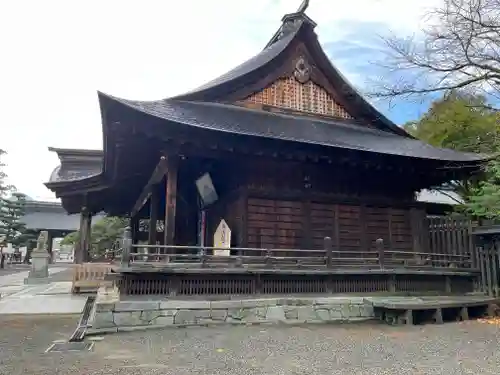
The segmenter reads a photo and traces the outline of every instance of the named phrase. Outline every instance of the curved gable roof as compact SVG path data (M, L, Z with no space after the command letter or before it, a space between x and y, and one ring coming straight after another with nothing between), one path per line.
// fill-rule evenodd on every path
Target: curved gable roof
M284 16L282 25L264 49L258 54L230 71L198 88L181 95L176 96L170 99L190 101L224 101L225 97L242 87L250 84L267 74L273 64L283 63L287 56L288 48L296 41L302 41L311 53L315 64L338 91L345 105L353 108L353 112L359 113L363 119L378 129L409 138L413 137L386 117L367 101L363 96L332 63L324 51L314 31L315 23L303 13L295 13ZM258 87L245 95L252 95L266 87Z
M172 98L170 99L187 100L196 100L203 99L203 97L211 97L213 91L218 90L229 84L233 86L240 80L253 73L265 67L281 54L290 44L294 39L300 28L297 28L288 35L268 46L258 54L246 61L224 74L187 93Z

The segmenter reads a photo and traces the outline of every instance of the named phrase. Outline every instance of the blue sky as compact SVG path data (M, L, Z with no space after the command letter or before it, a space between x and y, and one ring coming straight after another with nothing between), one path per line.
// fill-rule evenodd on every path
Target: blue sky
M384 38L390 38L394 33L386 23L380 22L351 22L339 22L338 26L344 30L345 39L322 43L324 48L331 60L347 77L355 77L353 81L362 93L377 91L377 83L382 81L387 84L394 76L389 77L386 71L379 65L387 56L387 48L384 43ZM418 119L429 107L433 99L429 96L408 98L377 99L371 98L371 102L385 115L397 124L401 125L411 120Z
M0 1L0 35L4 35L0 65L0 148L8 150L7 171L10 181L26 194L38 199L53 199L52 193L43 186L58 163L57 156L47 150L48 146L72 148L102 148L102 138L96 90L125 98L143 100L164 98L185 92L227 71L260 51L278 28L283 15L295 11L301 0L255 0L248 2L229 0L185 0L178 2L159 0L88 0L84 2L61 0ZM320 41L336 66L362 92L368 88L370 80L377 77L377 68L371 63L380 56L381 43L378 37L389 32L402 37L418 33L425 24L422 17L429 8L440 4L442 0L351 0L347 2L334 2L330 0L311 0L307 14L318 23L317 31ZM424 113L428 104L409 100L395 100L391 106L383 102L374 103L381 111L399 125Z

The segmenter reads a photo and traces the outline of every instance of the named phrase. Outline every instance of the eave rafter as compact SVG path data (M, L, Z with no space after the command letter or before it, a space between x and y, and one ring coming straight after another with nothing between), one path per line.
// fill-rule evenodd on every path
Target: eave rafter
M146 185L141 192L132 209L130 213L132 217L136 215L142 208L150 198L155 185L159 183L167 173L167 160L166 156L161 156L160 159Z

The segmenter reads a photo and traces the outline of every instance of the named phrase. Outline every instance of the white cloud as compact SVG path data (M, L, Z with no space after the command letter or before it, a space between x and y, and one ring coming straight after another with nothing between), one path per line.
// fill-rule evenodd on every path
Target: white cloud
M0 1L0 32L2 36L0 66L0 147L9 151L7 171L11 181L22 191L33 197L48 198L52 194L42 185L58 162L57 157L46 150L48 146L75 148L101 148L100 119L96 91L100 90L121 97L137 99L157 99L187 91L224 72L258 52L277 29L284 14L295 11L301 1L281 0L261 0L247 1L213 0L154 1L100 0L74 1L60 0ZM318 34L322 43L341 40L347 34L337 24L351 21L384 24L392 30L407 33L418 29L425 9L441 0L353 0L346 2L312 0L307 14L318 23Z

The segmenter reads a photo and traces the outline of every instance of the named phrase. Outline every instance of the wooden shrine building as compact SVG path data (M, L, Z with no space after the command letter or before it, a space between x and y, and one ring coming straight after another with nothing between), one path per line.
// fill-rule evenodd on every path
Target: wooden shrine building
M172 98L154 101L127 100L98 92L102 118L104 151L102 164L98 171L82 172L68 179L58 178L46 184L58 196L68 213L81 213L81 251L87 250L91 216L99 212L130 217L134 247L139 238L140 219L163 225L149 225L148 243L166 249L171 246L172 253L181 254L189 247L213 247L213 234L223 218L231 230L231 255L245 255L248 249L284 250L286 256L305 256L304 250L323 250L326 236L331 240L331 246L338 258L370 258L382 239L385 250L405 254L427 253L424 206L416 200L415 193L451 180L465 177L478 170L484 160L484 156L433 147L415 139L379 112L361 96L332 64L322 48L314 31L316 24L304 12L304 5L298 12L285 15L279 28L260 53L223 75L190 92Z

